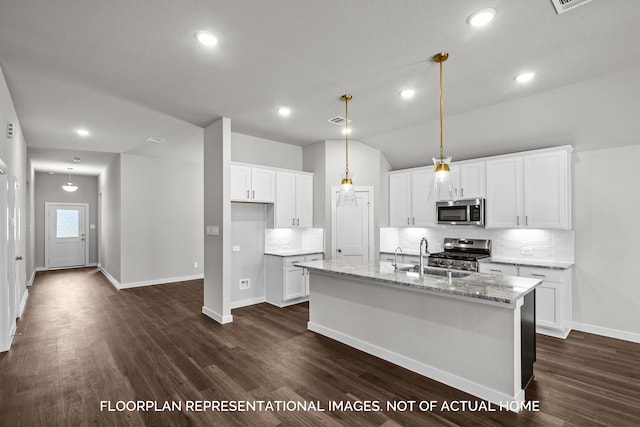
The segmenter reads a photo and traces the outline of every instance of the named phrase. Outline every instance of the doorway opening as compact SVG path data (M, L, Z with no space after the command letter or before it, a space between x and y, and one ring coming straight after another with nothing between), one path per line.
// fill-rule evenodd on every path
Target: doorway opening
M63 203L45 202L45 268L50 269L86 266L88 261L88 231L89 226L87 219L89 207L88 203Z

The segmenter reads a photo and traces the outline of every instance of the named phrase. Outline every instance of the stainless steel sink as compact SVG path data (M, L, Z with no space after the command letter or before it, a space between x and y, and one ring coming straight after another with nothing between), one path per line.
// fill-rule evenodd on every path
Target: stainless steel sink
M434 267L424 267L423 272L427 275L431 275L444 277L448 277L450 272L452 278L460 278L465 277L470 275L472 273L463 271L451 270ZM399 267L397 271L419 273L419 266L415 265L413 266Z

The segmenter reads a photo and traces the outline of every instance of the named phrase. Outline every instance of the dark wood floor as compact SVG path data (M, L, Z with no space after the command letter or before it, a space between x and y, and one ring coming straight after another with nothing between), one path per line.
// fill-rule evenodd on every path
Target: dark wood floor
M281 309L265 304L234 310L234 324L220 325L201 314L203 282L197 281L116 291L95 268L39 273L31 289L28 304L10 352L0 354L0 425L13 426L129 425L167 426L270 425L342 425L393 426L397 425L530 426L591 425L640 426L640 345L573 331L566 341L539 335L535 378L527 391L527 399L540 401L540 412L509 412L385 411L386 402L435 400L440 402L467 401L478 402L476 398L306 330L308 307L304 304ZM101 412L100 401L150 401L159 402L246 400L318 402L326 410L329 401L377 401L383 406L383 411L369 412L346 411L180 412Z

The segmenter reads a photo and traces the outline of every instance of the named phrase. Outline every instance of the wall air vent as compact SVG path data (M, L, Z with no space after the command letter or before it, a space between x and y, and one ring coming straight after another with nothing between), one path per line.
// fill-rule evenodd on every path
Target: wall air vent
M165 139L163 138L150 136L145 140L148 142L157 143L161 143L165 141Z
M593 0L551 0L555 8L557 13L560 14L564 13L579 6L583 5L592 1Z
M346 120L344 117L340 116L336 116L328 120L329 122L340 126L344 125ZM351 122L351 120L348 121Z
M8 139L12 139L14 134L14 124L9 122L8 124L7 122L7 137Z

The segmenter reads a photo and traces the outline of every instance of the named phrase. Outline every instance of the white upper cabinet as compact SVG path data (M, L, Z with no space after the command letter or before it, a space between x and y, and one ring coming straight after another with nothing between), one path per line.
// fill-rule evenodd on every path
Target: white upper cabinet
M486 161L486 188L487 192L485 210L485 222L487 228L516 228L521 227L524 223L523 212L522 157L518 156L491 160Z
M486 210L486 228L520 228L571 229L570 194L570 146L559 149L542 150L522 155L507 156L487 161L486 170L487 195Z
M274 208L274 227L279 228L304 227L312 227L313 223L313 176L310 174L304 174L278 170L276 173L276 198Z
M435 198L431 195L433 178L433 171L429 169L421 169L416 171L396 173L390 173L389 178L390 226L430 226L436 224L435 215Z
M275 171L271 169L248 166L244 165L232 164L230 168L230 176L231 184L230 195L231 201L251 202L262 203L273 203L275 200Z
M454 163L450 166L451 180L451 184L449 188L441 187L438 196L438 200L444 201L448 200L461 199L486 198L486 188L485 161L481 162L461 163Z

